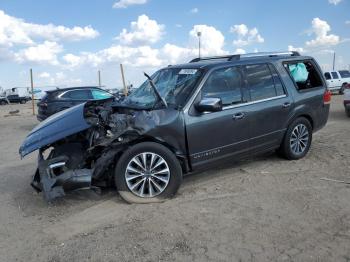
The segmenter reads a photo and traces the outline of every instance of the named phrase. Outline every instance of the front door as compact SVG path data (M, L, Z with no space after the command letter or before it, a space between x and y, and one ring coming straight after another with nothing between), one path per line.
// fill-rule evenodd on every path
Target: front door
M249 140L250 136L249 117L245 112L246 108L244 105L247 101L244 94L243 85L244 81L240 67L236 66L232 66L214 70L209 76L203 85L194 103L185 118L187 135L188 147L192 168L197 169L213 162L214 161L238 154L242 154L249 151ZM223 105L223 110L219 112L208 112L200 113L195 110L195 103L206 97L217 98L221 98Z

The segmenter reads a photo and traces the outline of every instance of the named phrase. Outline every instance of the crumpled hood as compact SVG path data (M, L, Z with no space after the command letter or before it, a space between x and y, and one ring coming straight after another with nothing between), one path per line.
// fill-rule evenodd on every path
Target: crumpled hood
M85 103L83 103L65 110L57 113L48 118L39 124L31 131L22 144L19 150L19 152L22 158L28 154L47 145L55 142L68 136L79 132L87 129L91 126L84 120L84 109Z

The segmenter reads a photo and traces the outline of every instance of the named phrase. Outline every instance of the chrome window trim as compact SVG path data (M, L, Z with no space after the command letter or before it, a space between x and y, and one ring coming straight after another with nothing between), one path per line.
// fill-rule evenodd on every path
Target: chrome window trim
M288 96L285 94L284 95L276 96L264 99L253 101L245 103L243 103L235 105L227 106L223 107L223 110L231 109L240 107L244 106L251 105L264 102L275 100L286 97Z

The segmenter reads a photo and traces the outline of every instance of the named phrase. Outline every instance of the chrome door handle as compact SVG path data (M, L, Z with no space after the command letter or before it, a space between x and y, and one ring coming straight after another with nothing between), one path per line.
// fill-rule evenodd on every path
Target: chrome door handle
M285 102L282 106L283 108L287 108L291 106L291 103L289 102Z
M233 115L233 119L235 120L239 120L244 118L245 116L246 115L242 112L238 113L237 113Z

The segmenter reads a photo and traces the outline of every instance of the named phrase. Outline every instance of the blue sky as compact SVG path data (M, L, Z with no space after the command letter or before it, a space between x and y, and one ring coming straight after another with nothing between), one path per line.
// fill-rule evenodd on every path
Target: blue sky
M0 4L0 87L29 86L29 68L33 68L35 85L47 85L70 86L97 84L97 71L101 70L103 84L110 88L121 86L119 64L124 63L127 81L136 85L143 81L142 70L150 73L169 64L186 62L198 54L196 31L202 31L202 54L207 55L216 55L259 51L298 50L308 55L314 56L326 71L331 67L333 51L336 52L338 69L350 67L350 0L296 0L292 1L252 0L238 1L218 0L214 1L184 0L171 1L163 0L94 0L88 1L76 0L72 1L44 0L2 0Z

